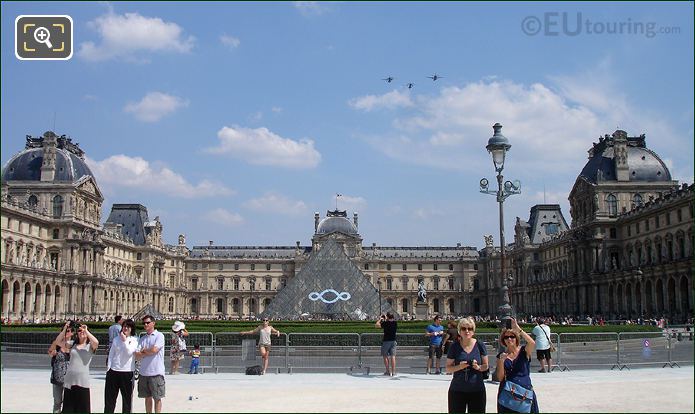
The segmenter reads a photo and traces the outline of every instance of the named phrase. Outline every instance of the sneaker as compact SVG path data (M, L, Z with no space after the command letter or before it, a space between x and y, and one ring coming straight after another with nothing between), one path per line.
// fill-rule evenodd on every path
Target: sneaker
M385 376L390 376L390 373L387 371L382 374Z
M545 370L541 368L541 369L538 370L538 373L545 373Z
M440 375L441 373L441 371L440 370L436 370L435 373L435 375Z
M430 375L430 371L428 370L426 370L425 375Z

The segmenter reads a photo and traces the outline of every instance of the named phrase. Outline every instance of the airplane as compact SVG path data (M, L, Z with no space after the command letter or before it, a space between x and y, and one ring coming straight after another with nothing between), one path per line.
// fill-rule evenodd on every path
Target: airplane
M407 83L406 85L408 89L412 89L414 85L414 83Z
M443 77L441 76L440 76L435 73L433 76L428 76L428 78L433 79L431 80L435 81L439 79Z
M394 79L393 77L389 76L386 78L381 79L387 82L387 83L391 83Z

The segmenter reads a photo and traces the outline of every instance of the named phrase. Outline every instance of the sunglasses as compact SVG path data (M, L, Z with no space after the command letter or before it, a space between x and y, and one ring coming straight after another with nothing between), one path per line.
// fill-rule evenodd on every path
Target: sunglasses
M511 339L516 339L516 337L514 336L504 336L503 338L504 340Z
M269 320L267 319L265 319L261 321L265 322L269 322Z
M462 327L461 326L460 331L467 331L474 332L474 328L468 327Z
M153 323L153 321L147 321L143 322L143 325L147 325Z

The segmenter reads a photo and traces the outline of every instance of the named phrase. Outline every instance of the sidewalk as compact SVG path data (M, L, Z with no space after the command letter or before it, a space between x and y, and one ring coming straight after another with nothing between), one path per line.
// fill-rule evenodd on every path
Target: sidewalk
M391 378L379 375L317 374L270 374L263 376L246 376L242 374L211 374L166 376L167 396L163 401L163 412L447 412L447 392L451 376L404 374ZM685 366L681 368L648 368L618 371L594 370L532 374L532 380L538 395L540 412L694 412L694 366ZM5 369L1 377L1 412L48 412L52 406L52 395L49 370L27 370ZM103 412L104 374L92 374L91 412ZM487 412L496 412L496 399L497 385L487 384ZM144 399L134 398L134 412L144 412ZM120 396L116 408L120 412Z

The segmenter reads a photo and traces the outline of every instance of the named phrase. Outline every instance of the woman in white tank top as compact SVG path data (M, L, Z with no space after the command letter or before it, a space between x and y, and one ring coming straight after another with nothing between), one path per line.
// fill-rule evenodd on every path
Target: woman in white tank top
M270 325L269 326L269 321L266 317L262 320L262 324L253 330L240 332L241 335L243 335L259 333L260 336L259 345L260 352L263 360L263 369L262 374L265 374L268 366L270 347L271 349L271 334L274 334L279 337L281 333Z

